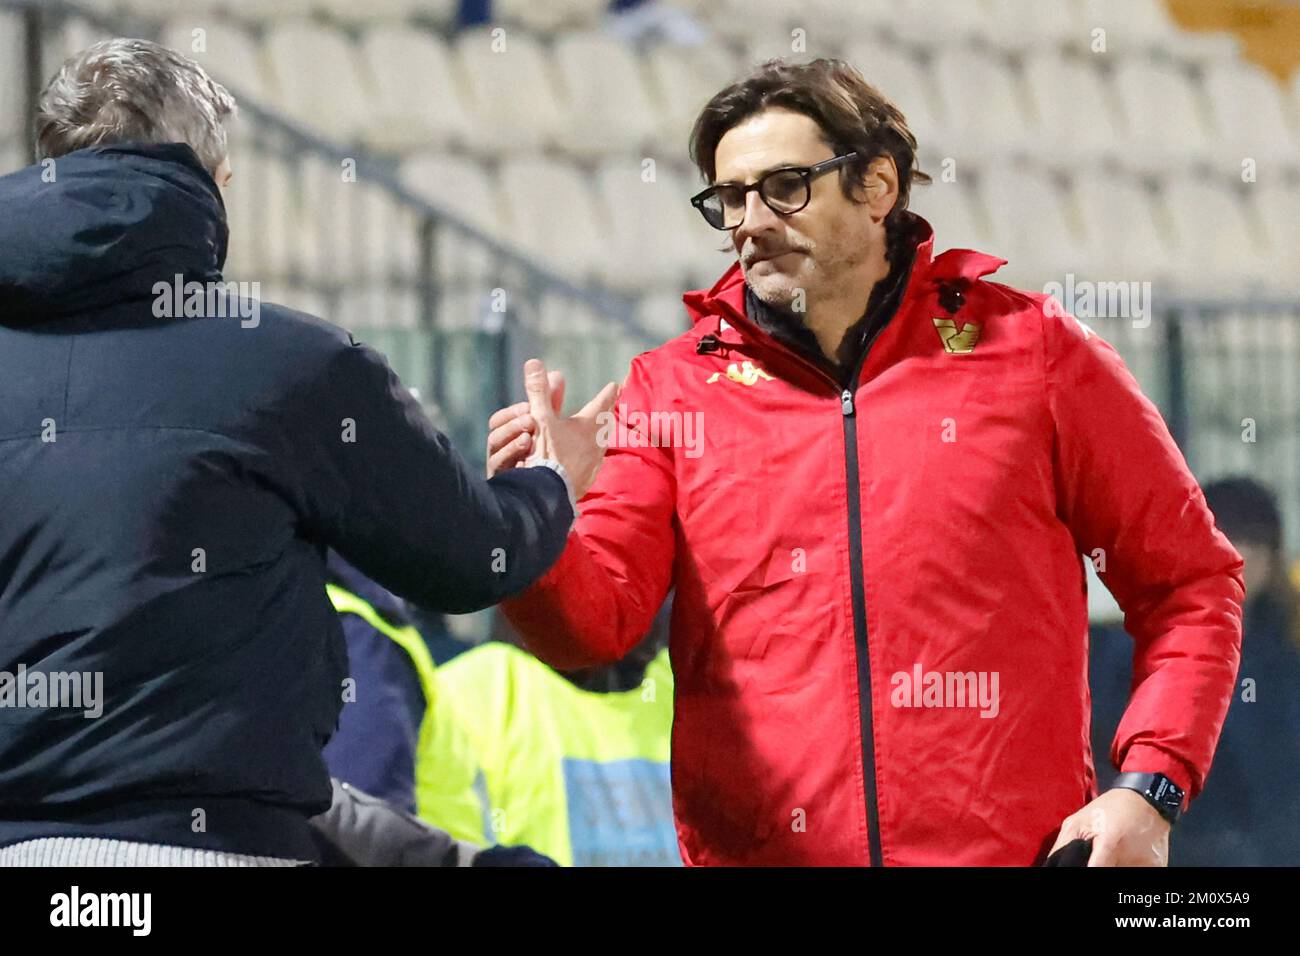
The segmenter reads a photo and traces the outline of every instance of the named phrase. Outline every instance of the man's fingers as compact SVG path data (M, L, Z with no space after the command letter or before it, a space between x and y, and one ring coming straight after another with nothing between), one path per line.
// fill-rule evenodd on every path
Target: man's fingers
M594 419L597 415L612 410L621 391L620 385L611 381L577 413L576 417Z
M532 436L526 433L489 455L487 466L487 472L489 477L516 466L529 455L532 445Z
M501 409L494 413L489 419L488 426L491 431L522 415L526 414L529 410L529 402L523 401Z
M528 398L529 410L534 418L539 422L545 422L554 416L551 401L550 382L544 365L541 360L534 358L528 360L524 367L525 389Z
M1049 851L1048 856L1079 837L1079 829L1069 817L1063 822L1058 836L1055 842Z
M1104 834L1100 834L1093 839L1091 852L1087 863L1087 867L1115 866L1117 862L1117 854L1118 846L1114 838L1109 838Z
M553 410L557 416L562 413L566 384L564 374L559 370L552 370L547 373L551 391L551 403Z
M489 455L496 452L524 433L531 433L536 424L530 415L525 413L504 423L491 431L488 438L488 447Z

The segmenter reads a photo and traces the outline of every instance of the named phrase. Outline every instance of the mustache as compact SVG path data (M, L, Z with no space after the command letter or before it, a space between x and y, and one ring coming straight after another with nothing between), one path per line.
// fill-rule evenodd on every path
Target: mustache
M747 268L752 264L756 258L771 258L789 252L797 252L808 253L813 250L814 244L807 240L796 238L777 248L759 248L750 240L746 240L739 257L742 265Z

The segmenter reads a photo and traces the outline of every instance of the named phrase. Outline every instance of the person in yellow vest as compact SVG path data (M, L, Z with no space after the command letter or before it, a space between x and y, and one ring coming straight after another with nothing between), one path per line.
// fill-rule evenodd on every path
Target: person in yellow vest
M564 676L512 643L494 639L462 654L440 668L438 687L450 701L470 746L463 748L444 738L447 748L433 763L456 771L436 779L426 805L430 822L451 821L462 811L459 782L472 771L459 763L468 759L479 785L474 791L483 812L482 841L527 844L566 866L681 866L673 820L669 769L673 682L662 626L658 626L619 664Z
M328 596L343 619L353 685L345 685L341 725L324 752L332 776L401 808L465 843L530 847L564 865L681 865L673 823L668 767L673 687L664 641L666 617L662 613L653 632L626 658L614 666L563 676L509 642L503 617L495 639L438 664L403 603L331 554Z

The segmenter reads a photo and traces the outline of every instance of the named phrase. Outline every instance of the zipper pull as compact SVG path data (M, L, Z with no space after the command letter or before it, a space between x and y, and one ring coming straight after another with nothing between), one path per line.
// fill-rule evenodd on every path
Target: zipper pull
M846 388L842 393L841 397L842 407L842 412L845 417L854 415L854 405L852 392Z

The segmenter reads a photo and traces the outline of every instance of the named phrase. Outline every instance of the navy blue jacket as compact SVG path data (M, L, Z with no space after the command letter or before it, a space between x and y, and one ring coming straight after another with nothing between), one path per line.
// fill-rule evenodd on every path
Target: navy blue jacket
M280 306L261 304L256 323L220 317L158 318L157 283L220 280L228 235L220 192L188 146L124 146L88 148L57 159L50 174L37 165L0 178L0 671L102 673L103 715L65 708L0 706L0 845L43 835L83 834L305 858L313 854L307 818L330 807L331 789L321 751L337 723L347 662L339 621L325 594L325 551L332 546L365 574L404 598L446 613L475 611L526 587L559 557L573 516L563 481L549 469L517 469L486 482L464 464L379 356L339 327ZM210 312L247 315L225 298Z
M340 614L355 695L343 706L337 731L323 752L331 776L411 813L416 813L415 782L415 760L420 729L428 704L416 670L406 650L356 614ZM328 580L369 603L387 622L399 628L412 624L408 610L395 595L361 575L335 552L330 552L327 561Z

